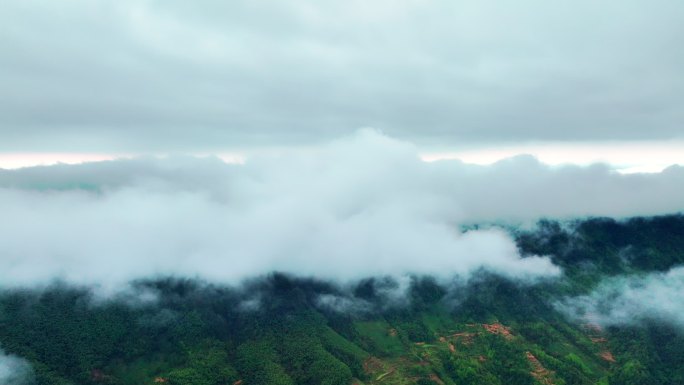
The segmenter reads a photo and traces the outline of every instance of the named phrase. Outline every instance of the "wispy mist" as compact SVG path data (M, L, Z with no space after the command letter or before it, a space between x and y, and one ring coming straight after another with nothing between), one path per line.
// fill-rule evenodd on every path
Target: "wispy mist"
M684 329L684 303L681 299L684 292L684 267L676 267L667 272L650 273L645 275L631 276L623 276L607 279L588 295L570 298L556 304L557 308L576 319L589 321L603 325L633 325L649 320L665 321Z
M31 383L33 372L31 366L27 361L14 355L9 355L0 349L0 385L22 385Z

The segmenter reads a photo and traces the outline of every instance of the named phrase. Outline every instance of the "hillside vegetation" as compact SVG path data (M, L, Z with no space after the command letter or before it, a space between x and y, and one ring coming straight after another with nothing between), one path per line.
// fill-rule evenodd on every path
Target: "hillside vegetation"
M57 283L45 289L4 291L0 296L0 348L31 362L35 384L71 384L268 385L412 385L550 385L601 384L621 385L684 384L684 332L676 325L657 318L606 327L593 322L591 317L570 317L555 306L562 298L589 293L606 277L636 275L670 269L684 263L684 216L674 215L618 221L603 218L564 223L543 220L534 231L513 231L523 255L549 255L564 271L563 277L533 282L514 281L483 271L466 281L439 282L432 277L414 276L405 290L393 278L368 278L349 287L313 279L298 278L275 273L235 288L176 278L135 282L134 289L104 300L86 289Z

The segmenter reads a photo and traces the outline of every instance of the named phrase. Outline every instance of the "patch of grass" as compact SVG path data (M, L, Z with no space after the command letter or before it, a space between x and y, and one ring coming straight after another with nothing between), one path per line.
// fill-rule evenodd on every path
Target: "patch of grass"
M392 332L392 328L386 321L362 321L354 323L359 334L365 341L371 345L369 350L377 351L388 356L397 356L404 353L405 349L399 337Z

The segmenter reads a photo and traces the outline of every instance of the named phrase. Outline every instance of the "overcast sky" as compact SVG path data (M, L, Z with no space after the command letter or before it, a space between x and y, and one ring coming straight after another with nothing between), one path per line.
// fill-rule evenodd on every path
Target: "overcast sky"
M680 1L469 1L172 1L0 0L0 153L145 153L172 152L207 153L252 148L312 146L353 132L362 127L375 127L390 136L442 151L472 147L547 142L666 141L682 137L684 116L684 3Z

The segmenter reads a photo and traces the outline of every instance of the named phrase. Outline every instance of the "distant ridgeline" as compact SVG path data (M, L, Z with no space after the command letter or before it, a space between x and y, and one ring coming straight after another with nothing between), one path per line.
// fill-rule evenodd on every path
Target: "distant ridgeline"
M537 231L523 232L518 233L518 244L523 253L546 255L550 255L555 263L573 271L584 268L588 262L604 273L622 273L636 270L647 271L663 271L684 263L684 216L680 214L646 218L640 217L619 221L608 218L596 218L563 224L547 220L539 221Z
M536 230L514 232L522 254L550 255L564 271L564 277L529 283L515 282L484 271L468 281L439 282L429 277L412 277L408 286L389 278L370 278L349 286L276 274L254 280L238 288L222 287L192 280L172 279L138 282L133 291L106 299L96 297L86 289L57 284L46 290L13 290L0 293L0 374L3 367L2 357L19 357L30 364L33 374L11 383L60 384L135 384L250 385L287 384L364 385L377 384L462 385L600 384L623 385L684 384L684 326L671 320L645 317L639 322L604 323L605 317L588 313L573 318L556 305L565 298L588 295L610 277L664 274L684 262L684 218L680 215L624 220L592 219L568 223L542 221Z

